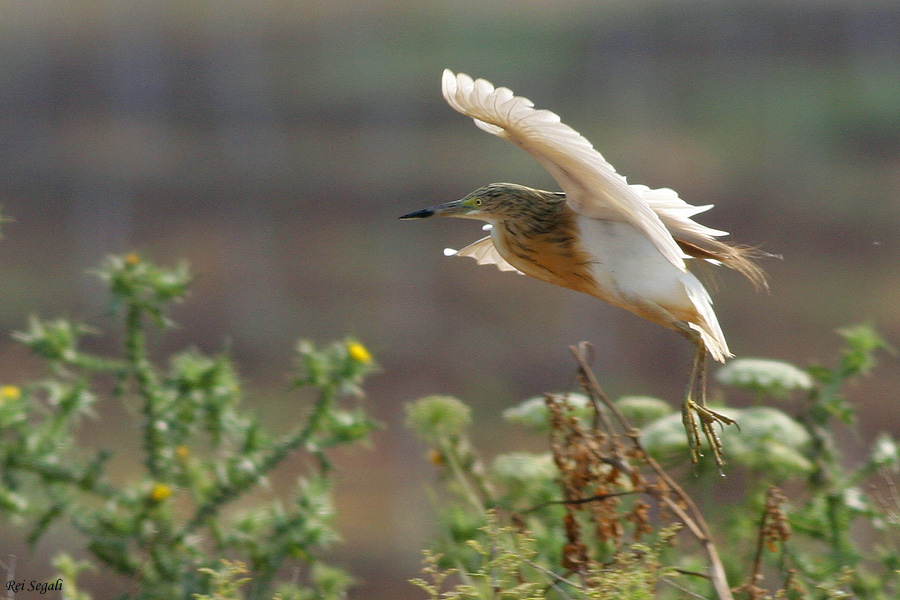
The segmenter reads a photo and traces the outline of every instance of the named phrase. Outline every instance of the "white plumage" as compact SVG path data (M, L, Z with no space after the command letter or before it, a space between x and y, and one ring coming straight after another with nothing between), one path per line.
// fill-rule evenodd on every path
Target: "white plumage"
M669 188L651 189L646 186L629 184L582 135L564 123L552 111L536 109L528 98L515 96L511 90L445 70L442 79L443 95L452 108L474 120L479 128L512 142L536 158L554 178L565 193L568 206L584 219L579 220L583 247L595 260L592 272L605 300L673 328L676 322L682 322L699 333L713 358L721 362L731 355L713 310L710 295L699 280L685 268L684 253L674 238L710 240L728 233L696 223L690 218L713 207L690 205ZM480 264L494 264L503 271L518 270L515 257L503 254L502 245L495 246L493 236L488 236L458 251L456 255L472 257ZM603 233L591 222L628 225L603 228ZM697 314L694 318L677 318L692 310ZM636 230L642 237L628 235L628 228Z
M566 193L568 202L575 212L593 218L627 221L645 233L667 260L680 269L685 269L681 251L657 214L643 198L641 191L628 184L593 146L589 141L569 126L561 122L560 117L551 111L533 108L533 103L526 98L514 96L508 88L497 88L483 79L474 80L463 73L455 75L448 69L443 72L442 89L444 97L455 110L474 119L477 127L514 143L536 158L553 177Z

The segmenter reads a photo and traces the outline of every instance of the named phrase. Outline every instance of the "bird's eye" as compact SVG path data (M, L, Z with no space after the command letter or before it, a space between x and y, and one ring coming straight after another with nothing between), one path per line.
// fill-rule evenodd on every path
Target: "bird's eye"
M474 205L477 206L481 206L483 202L481 198L476 198L474 201Z

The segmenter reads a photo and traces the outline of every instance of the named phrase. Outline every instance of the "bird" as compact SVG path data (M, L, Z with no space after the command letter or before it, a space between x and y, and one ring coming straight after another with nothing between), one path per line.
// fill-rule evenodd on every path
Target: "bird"
M708 290L688 267L689 261L703 261L733 269L747 277L757 288L767 288L766 275L755 259L766 254L752 247L717 240L728 233L696 223L692 217L713 207L689 205L671 189L629 184L586 138L562 121L556 113L535 107L531 101L505 88L446 69L442 76L442 94L451 108L474 120L476 127L515 144L534 157L558 183L562 191L547 191L512 183L491 183L475 190L460 199L405 214L400 219L420 219L434 216L473 219L485 222L490 234L457 251L446 249L444 254L473 258L481 265L492 264L504 271L516 271L543 281L591 295L680 334L694 344L695 354L681 411L693 463L702 455L701 429L720 468L723 463L723 449L714 425L732 425L735 421L709 408L706 403L706 356L722 363L732 356L716 316Z

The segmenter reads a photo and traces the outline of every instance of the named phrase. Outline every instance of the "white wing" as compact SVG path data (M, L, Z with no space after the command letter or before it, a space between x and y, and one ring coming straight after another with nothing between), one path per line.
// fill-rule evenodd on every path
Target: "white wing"
M445 254L449 256L473 257L479 265L495 264L500 271L514 271L522 274L520 271L508 263L499 253L493 243L491 236L487 236L457 251L449 249L445 250Z
M644 199L659 216L669 231L673 232L675 236L683 237L690 242L697 238L708 240L729 234L728 232L707 227L692 220L692 216L706 211L714 206L710 204L699 206L689 204L680 198L675 191L668 188L652 189L642 185L630 185L634 190L641 195Z
M474 119L479 128L515 143L533 156L544 166L566 193L569 205L577 212L587 217L628 222L646 235L667 260L684 272L685 268L681 250L660 218L638 190L628 184L590 143L574 129L562 123L556 113L533 108L533 103L524 97L517 97L507 88L497 88L483 79L473 80L465 74L456 75L449 70L443 72L442 89L445 100L457 111Z

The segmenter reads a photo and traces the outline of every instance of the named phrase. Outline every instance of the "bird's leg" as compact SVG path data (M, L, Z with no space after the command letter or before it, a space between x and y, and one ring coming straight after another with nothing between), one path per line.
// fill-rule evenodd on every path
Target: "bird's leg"
M724 464L722 444L714 425L718 423L725 425L735 424L735 421L708 408L706 404L706 346L698 332L690 328L685 328L687 335L695 345L696 350L686 395L682 408L682 419L688 438L692 462L697 463L702 454L700 434L701 429L710 446L717 465L720 469Z
M684 401L682 405L682 420L688 439L692 462L697 463L701 454L700 449L701 445L699 427L698 429L697 419L694 413L695 404L692 398L698 372L698 362L695 354L695 357L688 384Z

